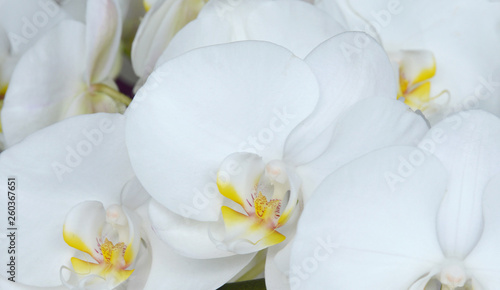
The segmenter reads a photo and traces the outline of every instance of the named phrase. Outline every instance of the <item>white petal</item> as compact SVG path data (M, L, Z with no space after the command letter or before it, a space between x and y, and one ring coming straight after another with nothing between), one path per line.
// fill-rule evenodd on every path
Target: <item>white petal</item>
M110 74L119 48L122 25L120 10L115 0L96 0L87 2L86 23L86 60L87 64L85 78L88 84L101 82Z
M83 88L83 82L82 75L84 64L81 57L74 57L84 55L84 26L80 23L68 20L63 22L48 33L30 50L23 55L14 71L5 100L1 115L4 134L8 146L15 144L31 133L59 121L69 103Z
M500 172L500 120L491 114L479 111L470 111L451 116L433 127L419 146L424 147L423 143L427 144L428 151L433 153L443 164L449 173L449 179L447 187L447 193L444 198L438 216L438 233L440 243L445 254L450 257L464 258L472 249L479 239L483 229L482 206L481 202L486 184L492 177Z
M273 290L274 289L279 289L281 290L290 289L290 283L288 274L290 270L290 256L293 245L293 234L291 235L289 234L284 242L268 248L266 257L265 272L265 280L267 289Z
M134 70L137 75L143 77L147 77L152 71L158 59L165 49L170 41L181 28L197 16L199 11L204 6L205 0L186 1L180 0L170 0L166 1L157 1L141 22L132 46L132 61Z
M153 198L175 213L198 220L218 220L223 197L217 192L215 175L222 161L230 154L237 152L252 152L262 156L265 162L275 159L281 159L284 141L289 132L311 112L317 100L317 83L309 69L303 62L281 47L266 42L241 42L198 49L168 62L153 73L146 84L138 93L128 110L127 143L134 168L140 181Z
M17 176L18 183L16 224L18 228L17 248L23 250L18 252L18 281L27 285L46 286L60 286L59 270L62 265L69 265L69 260L75 251L64 242L62 232L65 216L74 205L87 200L98 200L106 206L119 203L121 190L128 181L134 176L127 155L124 138L124 116L116 114L94 114L72 118L56 124L32 135L19 144L8 149L0 154L0 178L5 181L10 176ZM8 200L6 195L0 201L0 205L6 209ZM1 247L7 248L7 240L3 238L0 242ZM7 250L2 255L3 259L7 260Z
M2 276L0 276L0 285L1 289L18 290L67 290L67 288L63 286L55 287L39 287L28 285L23 284L18 282L17 283L17 278L14 279L16 282L13 282Z
M150 200L150 196L140 183L135 177L127 183L122 191L121 200L120 204L130 209L135 209L145 204Z
M64 11L65 12L71 17L71 19L78 21L85 24L86 20L87 0L81 0L63 1L59 0L59 4Z
M443 258L436 234L436 214L446 187L446 171L432 155L426 156L424 163L406 170L401 159L406 158L419 149L412 147L390 147L372 153L356 160L338 170L324 181L305 208L300 220L292 251L290 281L292 289L407 289Z
M500 205L500 176L496 176L491 180L486 188L482 202L484 221L484 229L481 238L476 246L465 260L465 264L471 273L473 279L477 280L483 287L483 289L495 289L500 284L500 278L498 274L500 271L500 267L497 262L500 258L500 247L498 242L500 235L500 212L497 210Z
M327 147L332 137L333 132L332 128L340 114L361 99L373 97L396 99L396 82L392 68L387 56L382 48L370 37L364 33L354 32L347 32L330 39L319 46L305 59L318 79L320 86L320 99L314 113L292 133L287 141L285 152L287 160L296 164L302 164L312 160L320 155Z
M333 129L333 136L331 142L323 154L314 160L299 167L298 171L301 175L303 180L303 194L306 201L322 181L326 177L343 165L363 155L388 146L403 145L416 145L428 130L425 120L400 101L378 98L369 98L360 101L352 106L339 117Z
M160 240L162 240L180 255L196 259L209 259L233 256L235 253L217 249L215 244L210 237L210 232L214 230L222 230L224 226L222 222L202 222L182 217L170 211L157 202L152 200L149 207L149 215L153 229Z
M158 65L189 50L210 45L243 40L257 40L268 41L286 47L299 57L303 58L320 43L344 30L339 23L322 11L302 1L235 1L231 2L218 0L210 1L200 13L197 19L189 24L176 35L158 61Z
M329 38L345 31L345 30L336 20L317 8L303 1L277 0L279 1L265 1L249 14L246 24L247 39L263 40L275 43L287 48L300 58L304 58L316 47L321 43Z
M0 24L7 32L11 44L12 54L21 55L34 45L44 34L48 32L63 19L67 18L66 13L52 0L41 1L23 0L5 1L0 10Z
M0 65L9 54L9 52L10 46L8 38L7 33L4 28L0 26Z
M151 228L147 220L144 226L150 243L152 251L152 264L145 289L163 289L167 284L170 289L215 289L221 286L232 278L252 260L255 254L243 255L237 255L232 257L200 260L188 258L180 255L158 238Z

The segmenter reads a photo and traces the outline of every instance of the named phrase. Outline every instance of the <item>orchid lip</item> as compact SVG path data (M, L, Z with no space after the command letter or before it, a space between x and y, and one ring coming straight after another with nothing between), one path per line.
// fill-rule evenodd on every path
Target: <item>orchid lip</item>
M86 279L91 276L101 279L96 280L89 278L92 283L102 280L113 287L125 282L134 271L134 269L130 269L134 262L137 251L137 241L140 240L133 228L133 222L125 210L125 209L118 205L112 205L105 210L100 202L84 202L74 207L67 216L63 231L63 235L64 239L68 245L80 251L89 255L85 257L80 254L80 258L72 257L71 262L75 273L82 279Z
M224 160L218 173L217 183L220 193L228 199L221 209L226 231L224 236L221 240L211 239L221 248L239 253L253 252L281 242L287 238L276 230L285 225L297 203L297 189L292 187L289 174L293 172L286 164L279 160L274 160L265 164L259 155L247 153L234 153Z

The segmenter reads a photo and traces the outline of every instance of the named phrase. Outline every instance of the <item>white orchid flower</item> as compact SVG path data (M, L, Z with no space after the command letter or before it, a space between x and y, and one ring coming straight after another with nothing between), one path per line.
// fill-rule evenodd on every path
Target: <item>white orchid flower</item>
M90 0L88 4L86 25L72 20L65 20L48 32L29 50L21 58L14 72L6 95L1 117L7 146L11 146L33 132L70 116L98 112L123 112L129 99L114 90L115 85L110 77L118 48L121 28L121 21L115 1L109 0Z
M500 120L491 114L481 111L467 111L447 118L433 127L416 147L392 147L369 154L348 164L327 178L318 189L302 214L292 252L290 281L295 289L322 289L326 287L334 289L497 289L499 280L498 243L500 237L498 223L500 156Z
M111 269L128 266L135 260L140 247L140 229L133 216L123 207L121 199L127 192L134 177L124 144L124 116L117 114L96 114L72 118L42 130L0 154L0 174L4 180L15 176L18 188L13 199L5 195L0 202L4 206L10 205L15 207L13 223L7 233L14 232L16 251L10 254L6 252L1 255L5 260L14 255L16 267L12 275L5 272L1 275L8 279L15 275L15 281L28 286L57 287L63 284L79 285L89 283L95 283L93 274L102 277L98 281L111 287L121 282L115 271L86 271L85 267L98 270L103 269L83 261L98 261L100 266L107 266ZM127 246L124 255L125 262L119 259L106 260L117 255L112 252L107 254L110 243ZM0 243L7 248L11 240L4 235ZM147 271L142 278L144 284ZM108 208L106 214L103 205ZM85 252L91 256L86 256L81 252Z
M140 87L154 69L167 61L188 51L197 48L212 45L245 40L258 40L269 41L284 46L300 57L304 57L313 49L322 42L346 30L332 18L320 9L301 1L272 1L268 0L242 1L213 0L204 5L197 18L189 23L176 34L177 30L186 23L182 22L174 26L169 25L168 19L177 16L175 7L181 11L193 11L200 8L205 1L197 1L183 1L183 6L179 6L181 1L157 1L149 13L141 25L134 43L132 54L132 61L135 71L143 79L138 82L136 87ZM176 4L174 8L167 6ZM179 19L188 19L184 16Z
M200 48L173 59L157 69L136 96L127 113L127 144L132 164L138 178L153 199L150 208L151 223L158 237L181 254L191 258L206 259L247 258L267 247L266 282L269 289L283 289L287 284L288 246L293 239L296 221L303 206L316 186L334 169L354 158L374 149L394 144L412 144L428 130L425 121L396 99L396 84L391 65L381 47L364 33L344 33L327 41L314 50L304 61L285 48L267 42L249 41ZM347 55L344 46L354 46L360 39L365 46Z
M364 31L379 39L394 61L397 73L400 77L401 91L400 97L404 97L405 102L413 108L422 110L434 123L450 113L480 106L499 114L500 91L498 78L500 65L498 54L500 38L495 29L498 25L498 16L500 12L500 4L493 1L410 1L403 0L381 1L347 0L316 0L316 5L335 15L342 14L350 29ZM457 60L460 64L457 68Z

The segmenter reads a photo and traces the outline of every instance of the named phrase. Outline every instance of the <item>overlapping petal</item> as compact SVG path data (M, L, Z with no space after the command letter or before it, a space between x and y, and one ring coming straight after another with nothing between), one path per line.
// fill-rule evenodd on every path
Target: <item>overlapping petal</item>
M189 24L176 35L158 61L157 65L161 65L170 59L192 49L216 44L246 40L257 40L268 41L288 48L296 55L303 58L318 45L325 40L345 30L342 26L322 11L302 1L286 1L282 0L276 1L233 1L217 0L210 1L200 13L197 19Z
M266 161L281 158L286 137L293 128L312 112L318 98L317 82L307 65L284 48L266 42L242 42L204 48L190 52L165 64L152 74L145 86L139 91L128 112L127 133L127 144L133 165L139 179L149 193L159 202L175 213L198 220L214 221L219 218L223 196L218 193L215 182L220 162L230 154L238 151L257 153Z
M326 149L330 142L333 132L333 127L340 114L361 99L374 97L385 98L395 98L397 90L392 67L383 49L370 37L364 33L354 32L347 32L330 39L318 46L305 60L316 76L320 85L320 99L314 113L291 133L287 141L285 152L286 160L296 165L303 164L316 158Z
M219 223L201 222L185 218L172 212L157 202L152 200L149 206L149 217L155 233L160 240L169 245L172 250L183 256L195 259L211 259L232 256L235 254L224 250L218 249L210 236L211 231L217 233L223 231L223 224Z
M446 171L436 158L428 154L420 165L406 168L403 159L407 159L418 150L413 147L389 147L364 156L341 168L324 181L305 208L300 220L292 252L290 282L292 289L321 289L325 288L340 289L406 289L421 277L430 272L443 257L436 234L436 213L446 189ZM400 181L397 186L391 186L391 179L399 175Z
M84 60L74 55L85 55L85 28L83 24L70 20L66 20L46 34L32 49L25 53L23 57L18 63L11 80L2 111L2 125L8 147L19 142L26 136L59 120L72 100L67 96L77 96L83 89L83 82ZM65 81L56 81L64 78Z
M139 76L146 77L150 74L155 66L156 62L170 41L179 30L188 23L197 17L199 12L205 3L204 0L185 1L179 0L168 0L166 1L158 1L154 3L151 9L144 17L138 30L132 46L132 62L135 73Z
M68 16L55 1L51 0L38 1L22 0L17 1L3 1L0 11L0 24L7 33L10 43L12 55L21 55L33 46L42 36L48 32L60 22L64 19L68 19Z
M342 113L333 127L331 140L327 148L318 158L299 167L298 171L303 177L303 194L306 202L319 184L329 175L343 165L363 155L384 147L400 145L415 146L428 131L427 125L423 117L416 114L400 101L374 97L361 100Z
M152 249L152 264L148 279L144 289L160 289L168 285L169 288L176 289L216 289L229 280L234 276L250 262L255 254L243 255L237 255L232 257L209 259L191 259L179 254L157 237L157 232L154 232L154 226L146 218L148 214L141 214L146 221L144 226ZM189 278L186 278L186 273L190 273ZM193 241L197 238L193 236Z
M483 194L487 184L491 178L500 172L500 120L491 114L480 111L468 111L449 117L432 128L423 139L419 146L434 154L444 165L449 175L449 180L446 193L437 218L437 228L440 243L445 254L450 257L464 258L475 246L481 236L483 229L483 221L482 204ZM430 144L429 140L440 140Z
M482 205L484 221L484 228L479 242L465 260L468 269L473 278L485 289L493 289L499 285L500 281L498 274L500 271L500 266L494 261L498 261L500 253L498 242L500 223L500 217L498 207L500 204L500 191L499 193L500 179L498 175L490 181L485 189L482 201Z
M86 35L85 42L86 70L84 77L87 83L96 83L101 82L107 78L110 74L114 64L120 43L122 24L121 12L116 0L100 0L98 1L88 1L86 15Z

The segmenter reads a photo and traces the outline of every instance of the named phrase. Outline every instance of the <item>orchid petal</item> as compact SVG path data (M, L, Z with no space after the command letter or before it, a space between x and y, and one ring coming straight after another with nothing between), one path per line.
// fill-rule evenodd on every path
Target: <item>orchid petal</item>
M317 47L311 54L307 56L306 60L318 79L320 86L320 99L315 110L311 116L291 133L287 141L285 151L285 159L295 165L303 164L316 158L326 149L332 137L334 125L340 114L361 99L372 97L389 98L396 98L396 83L391 65L383 49L370 37L363 33L347 32L332 38Z
M58 121L71 100L72 95L76 97L83 88L83 80L81 76L84 64L81 59L74 55L84 55L84 26L80 23L68 20L63 22L45 35L34 47L23 55L18 64L12 77L1 114L3 130L8 147L15 144L28 135Z
M14 1L5 1L2 5L0 11L0 26L4 28L9 38L13 55L21 55L33 46L43 35L47 33L60 22L64 19L68 18L66 14L55 1L51 0L36 1L28 0L18 0Z
M155 225L150 225L146 214L142 213L145 223L144 227L151 247L152 255L152 265L147 280L147 285L143 288L147 290L154 289L163 289L167 283L169 288L174 289L215 289L221 286L233 277L251 261L255 254L243 255L236 255L231 257L210 259L191 259L180 255L161 240L158 237L154 231ZM191 278L186 279L187 275ZM196 240L196 237L191 238Z
M0 154L0 177L4 180L12 176L17 176L20 191L16 198L20 206L16 221L19 226L17 234L25 238L17 240L17 246L24 250L17 252L18 266L18 281L27 285L48 286L60 286L59 271L62 265L68 266L74 250L64 242L62 232L64 220L70 208L85 200L100 200L105 206L120 203L120 193L124 185L134 176L126 151L124 137L124 116L116 114L92 114L68 119L33 134L17 145L10 148ZM0 206L7 207L7 194L0 202ZM1 247L7 247L7 239L1 239L0 243ZM43 260L43 266L37 263ZM35 239L37 247L33 247Z
M86 23L86 68L85 79L88 84L101 82L107 78L111 72L119 48L122 25L121 13L116 0L96 0L87 2Z
M329 175L343 165L369 152L389 146L404 145L416 145L426 133L428 129L424 119L409 109L406 105L399 101L379 98L369 98L360 101L352 106L339 117L333 132L331 142L323 154L314 160L301 166L297 169L303 178L303 194L306 202L319 184Z
M287 48L300 58L304 58L320 44L329 38L345 31L345 30L336 20L317 8L303 1L277 0L279 1L265 1L249 14L248 19L246 23L248 39L262 40L269 41Z
M201 222L183 217L172 212L157 202L152 200L149 206L149 216L153 229L158 237L179 254L186 257L197 259L209 259L226 257L235 255L233 253L218 249L210 237L209 232L215 229L222 230L224 224L220 223Z
M71 19L78 21L85 24L86 20L87 0L73 0L71 1L59 1L60 3L59 4L62 9L71 17Z
M30 285L26 285L18 282L13 282L2 276L0 276L0 288L2 289L17 290L66 290L68 289L64 286L52 287L38 287Z
M266 284L267 289L290 289L290 283L289 279L291 251L293 247L294 237L295 235L296 223L294 223L294 227L287 230L283 230L283 233L287 236L287 240L277 245L268 248L266 258L265 270Z
M317 85L316 80L306 65L288 51L271 43L259 42L241 42L198 49L166 63L152 74L145 85L138 93L128 110L127 144L133 165L139 179L151 196L170 210L185 217L203 221L214 221L219 218L223 197L217 190L215 175L221 162L230 154L237 152L257 153L266 161L281 159L285 138L294 127L310 114L317 100Z
M435 232L436 224L435 216L446 188L446 172L437 159L430 155L426 157L424 162L410 172L404 170L401 159L412 154L418 149L410 147L389 147L364 156L344 166L326 179L306 206L299 222L291 257L290 283L292 288L325 289L407 289L422 276L429 272L443 257ZM393 187L393 179L401 181Z
M269 248L266 256L265 269L265 275L266 279L265 280L267 289L290 289L289 277L277 266L274 260L276 256L277 252L283 248L285 242L279 244Z
M2 64L4 60L9 54L10 46L9 41L7 36L7 32L0 26L0 64ZM1 74L0 76L1 78Z
M500 172L500 120L489 113L478 111L470 111L454 115L435 125L427 134L420 146L436 156L443 163L449 174L449 181L446 194L441 205L437 219L437 230L440 243L445 254L451 257L463 258L471 251L478 241L483 230L482 205L483 192L487 183L492 177ZM427 141L439 139L440 142L431 143Z
M151 10L147 13L142 21L132 45L132 62L135 73L139 76L143 77L147 77L153 69L158 59L176 33L189 22L196 18L199 12L205 3L205 0L192 0L188 1L180 0L169 0L167 1L159 1L155 3Z
M497 175L490 181L485 190L483 197L482 204L484 220L484 229L481 238L476 246L467 257L464 262L471 273L472 278L480 282L483 289L495 289L500 282L500 278L498 274L500 271L500 266L497 262L500 258L498 239L500 235L500 212L497 210L500 205L500 176Z
M134 178L128 182L125 186L122 192L121 200L120 204L128 208L133 210L147 203L151 198L147 192L140 183L137 178Z
M196 48L223 43L246 40L255 40L268 41L283 46L291 51L300 58L304 57L320 43L345 30L337 22L322 11L302 1L235 1L231 2L217 0L208 2L197 18L190 23L176 35L158 61L159 65L185 52Z

